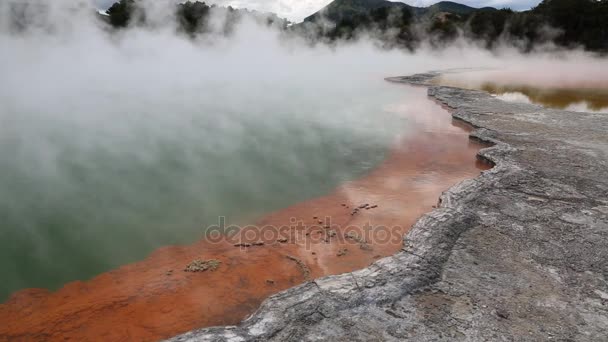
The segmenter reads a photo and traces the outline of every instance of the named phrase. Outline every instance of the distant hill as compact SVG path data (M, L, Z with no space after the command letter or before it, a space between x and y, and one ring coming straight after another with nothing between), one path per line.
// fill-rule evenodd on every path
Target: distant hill
M366 14L373 10L381 8L406 8L416 12L420 9L401 2L393 2L385 0L335 0L328 5L317 12L304 19L304 22L310 22L325 18L329 20L337 22L344 19L349 19L359 15Z
M458 3L449 1L441 1L425 9L424 14L431 14L439 12L444 12L453 14L464 15L468 15L480 9ZM494 8L490 7L484 7L483 10L495 10Z
M413 7L401 2L394 2L383 0L335 0L324 8L308 17L301 24L295 25L293 29L309 36L318 37L322 40L355 39L362 33L371 32L389 47L399 46L414 49L423 41L428 41L433 45L439 47L460 37L468 39L489 48L502 44L510 44L526 51L532 50L538 45L550 43L566 47L583 47L588 50L603 52L608 52L608 0L544 0L536 7L528 11L516 12L509 9L497 9L490 7L476 8L449 1L442 1L428 7Z
M383 8L398 9L400 10L407 9L416 17L431 16L438 13L446 13L460 15L468 15L479 9L465 5L449 1L442 1L428 7L416 7L408 5L402 2L395 2L384 0L335 0L324 8L304 19L304 22L313 22L323 18L332 21L337 22L344 19L350 19L356 16L364 15L378 9ZM487 7L483 9L496 10L493 8Z

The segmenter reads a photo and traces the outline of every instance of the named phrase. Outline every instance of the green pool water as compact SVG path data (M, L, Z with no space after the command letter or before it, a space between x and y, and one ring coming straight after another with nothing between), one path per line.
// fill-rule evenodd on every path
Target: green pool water
M225 216L229 222L251 222L265 213L330 192L341 182L361 176L381 161L397 132L402 132L407 123L385 109L388 104L402 102L404 89L380 81L369 86L316 94L286 87L279 93L262 99L244 94L234 94L240 101L215 101L212 92L199 97L193 91L168 98L125 95L110 90L97 96L95 100L71 105L67 97L65 105L47 107L40 105L25 106L21 103L4 102L0 132L0 281L0 302L16 290L33 287L56 289L69 281L85 280L123 264L139 260L162 245L191 243L202 237L206 227L217 222L219 216Z

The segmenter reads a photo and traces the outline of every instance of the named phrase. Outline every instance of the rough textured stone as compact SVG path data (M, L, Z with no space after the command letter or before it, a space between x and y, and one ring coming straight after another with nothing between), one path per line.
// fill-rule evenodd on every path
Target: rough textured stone
M429 86L429 97L452 109L454 118L469 122L476 128L471 137L495 145L480 151L480 157L493 162L497 166L475 179L460 183L443 194L439 208L422 217L404 239L404 247L401 252L359 271L312 281L269 298L257 312L238 326L202 329L176 337L172 341L319 340L350 340L491 341L606 341L608 337L608 147L608 117L604 114L578 113L547 109L534 105L503 102L484 92L445 87ZM430 73L388 80L428 86L427 81L437 74Z

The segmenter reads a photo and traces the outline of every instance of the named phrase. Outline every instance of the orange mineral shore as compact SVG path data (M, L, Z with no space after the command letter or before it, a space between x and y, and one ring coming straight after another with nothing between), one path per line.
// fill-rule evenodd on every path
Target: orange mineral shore
M72 282L55 292L39 289L22 290L12 295L6 303L0 305L0 341L69 340L156 341L194 329L209 326L235 324L254 312L264 299L275 293L314 278L351 271L368 266L377 259L394 254L402 245L402 238L419 216L433 209L442 191L463 180L475 177L490 166L476 160L476 154L482 146L471 141L460 123L454 123L447 111L426 98L424 89L408 88L408 93L416 93L420 101L390 108L396 115L403 115L408 121L408 131L397 138L390 153L384 162L363 178L343 184L329 195L307 201L270 214L256 223L256 227L267 227L262 231L251 226L243 230L240 238L207 239L188 246L171 246L159 249L144 260L121 267L84 282ZM218 260L217 267L198 272L185 272L186 267L196 260ZM279 233L270 227L288 227Z

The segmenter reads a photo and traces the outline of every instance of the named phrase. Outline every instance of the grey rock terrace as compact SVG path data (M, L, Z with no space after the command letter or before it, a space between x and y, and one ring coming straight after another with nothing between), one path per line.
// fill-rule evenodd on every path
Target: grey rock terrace
M296 341L328 340L501 341L608 341L608 114L578 113L548 109L535 105L503 102L484 92L428 85L428 81L437 73L387 79L389 81L428 86L429 96L452 110L453 118L471 123L476 128L471 137L494 145L479 152L479 157L493 162L496 166L475 179L462 182L442 194L439 208L422 217L404 238L404 248L398 254L378 261L366 269L312 281L270 297L255 314L237 326L201 329L176 337L172 341L247 341L251 340Z

